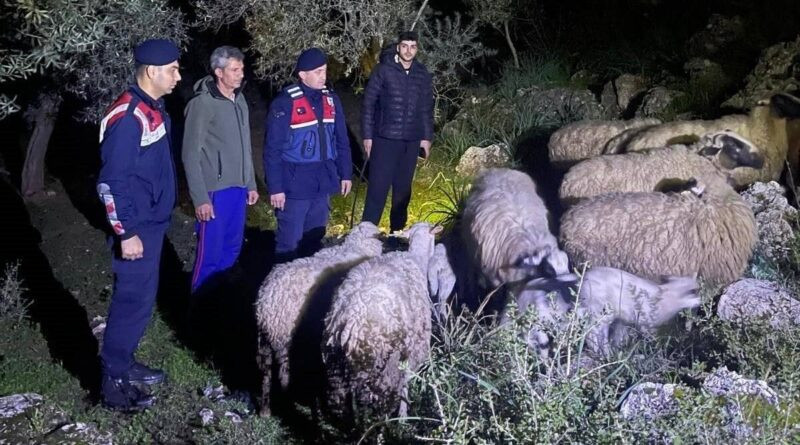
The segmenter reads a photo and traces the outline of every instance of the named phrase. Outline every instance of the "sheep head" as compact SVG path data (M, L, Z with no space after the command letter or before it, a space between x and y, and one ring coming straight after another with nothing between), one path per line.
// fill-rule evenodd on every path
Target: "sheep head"
M409 240L409 251L418 263L423 273L427 275L428 264L431 257L433 256L435 248L435 236L443 231L443 227L425 222L420 222L413 225L408 229L394 235Z
M661 292L659 302L657 325L665 323L683 309L693 309L700 306L701 300L698 294L699 287L695 276L668 276L662 278L662 283L658 286Z
M698 154L714 159L718 165L725 169L730 170L740 167L749 167L759 169L763 167L764 163L764 157L756 146L752 142L738 134L730 130L718 132L714 132L703 135L697 143L700 147Z

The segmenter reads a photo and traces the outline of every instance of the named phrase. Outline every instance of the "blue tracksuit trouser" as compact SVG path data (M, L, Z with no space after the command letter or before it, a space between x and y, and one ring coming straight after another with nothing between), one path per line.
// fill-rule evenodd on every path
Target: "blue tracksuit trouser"
M143 258L135 260L122 260L116 247L112 260L112 269L114 273L113 289L101 354L101 358L104 374L116 378L126 377L134 360L134 353L137 348L152 314L158 287L161 252L167 225L162 226L137 228L137 235L143 244Z
M215 218L208 221L196 223L197 244L195 261L191 286L192 292L196 291L202 284L215 275L228 269L236 262L242 247L245 223L247 196L247 189L243 187L231 187L208 193L213 207Z
M307 199L286 199L283 210L276 211L277 222L276 239L276 256L281 262L299 256L306 256L314 253L320 246L325 233L330 209L328 195L319 198Z

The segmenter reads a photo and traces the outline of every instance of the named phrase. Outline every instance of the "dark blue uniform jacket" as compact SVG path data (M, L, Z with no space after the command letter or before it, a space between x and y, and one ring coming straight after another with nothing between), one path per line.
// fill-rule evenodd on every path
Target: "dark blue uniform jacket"
M168 224L176 199L176 177L170 142L170 119L164 108L163 100L153 100L136 85L132 85L109 109L102 121L100 131L102 164L98 179L97 190L105 206L108 219L117 236L124 240L133 237L140 230Z
M289 148L291 138L290 127L293 100L285 90L280 92L272 102L267 114L264 153L264 170L269 194L285 193L289 199L313 199L336 193L340 190L340 181L352 179L352 164L349 140L342 103L333 91L329 91L333 98L336 113L334 133L336 159L309 163L295 163L282 160L281 153ZM304 96L308 98L318 119L321 119L323 94L319 91L300 83Z

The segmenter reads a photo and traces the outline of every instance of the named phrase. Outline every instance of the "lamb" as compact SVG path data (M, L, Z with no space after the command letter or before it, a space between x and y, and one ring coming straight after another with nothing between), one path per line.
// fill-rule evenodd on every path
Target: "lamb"
M509 169L487 169L474 183L466 200L460 228L462 238L473 262L488 281L496 287L506 282L512 282L544 274L558 275L569 271L567 256L559 250L556 238L550 233L547 209L536 191L536 186L530 177L522 172Z
M700 304L697 281L694 277L665 277L660 284L615 268L595 267L585 273L582 280L574 274L568 274L553 278L539 278L529 281L515 292L518 309L520 313L533 306L536 310L539 320L547 325L563 327L567 322L566 314L573 309L579 318L586 317L590 327L587 339L588 352L596 358L606 357L625 342L629 327L650 335L654 334L657 328L666 324L682 310L697 308ZM529 346L539 350L540 357L545 358L550 355L550 341L546 333L535 327L528 333ZM507 313L500 322L508 322Z
M377 237L380 230L371 222L361 222L349 233L342 244L322 249L313 256L278 265L270 272L259 290L255 309L259 338L259 364L263 373L262 390L260 403L262 415L270 415L270 389L273 378L272 363L274 358L278 366L278 378L284 391L288 388L290 372L289 352L297 335L312 336L311 342L318 346L319 341L313 341L313 337L321 335L323 316L330 302L331 287L341 280L344 273L358 263L382 254L382 243ZM302 324L314 325L302 331L297 328Z
M340 417L348 417L348 408L368 406L380 412L387 413L398 409L401 416L406 415L406 392L409 373L415 370L428 358L431 338L431 304L427 287L427 273L431 258L434 254L434 236L442 230L427 223L416 223L405 234L409 239L409 250L405 252L391 252L369 260L353 268L335 293L331 309L325 320L323 355L328 384L327 401L331 412ZM407 363L406 369L401 369L401 362Z
M570 169L565 176L559 191L560 199L566 204L572 204L580 199L611 192L640 192L655 191L667 183L674 181L684 182L694 177L716 176L723 179L735 174L742 168L759 168L763 165L764 159L753 144L732 132L726 131L705 135L693 146L679 145L655 149L643 152L601 156L583 161Z
M661 124L661 120L650 118L622 121L586 120L571 123L557 130L550 138L548 144L549 158L551 163L570 164L599 155L609 153L605 148L608 141L623 133L630 134L635 131Z
M662 124L642 131L631 138L624 147L625 152L640 151L655 147L661 147L679 143L691 143L704 133L731 130L752 142L765 157L764 166L760 169L746 168L736 171L733 177L738 188L743 188L757 181L766 182L779 179L787 157L794 174L800 163L800 126L788 120L800 118L800 100L788 94L781 93L772 96L769 100L761 102L752 109L748 115L729 115L716 120L703 120L681 121Z
M671 193L650 192L614 193L596 196L579 202L563 214L560 235L565 250L576 263L589 262L591 266L617 267L642 277L656 279L663 275L687 276L696 274L713 284L728 284L741 276L754 249L757 239L756 223L752 211L744 200L725 182L711 176L700 182L693 192Z

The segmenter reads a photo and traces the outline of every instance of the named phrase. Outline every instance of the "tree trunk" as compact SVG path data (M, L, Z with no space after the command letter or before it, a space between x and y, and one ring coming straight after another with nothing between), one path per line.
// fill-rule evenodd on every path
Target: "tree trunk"
M514 45L510 35L509 28L509 22L505 20L503 24L504 28L504 34L512 54L513 59L515 68L519 70L520 66L518 56Z
M21 179L21 189L24 197L30 196L44 190L44 171L45 157L61 103L61 96L51 93L40 93L38 108L33 110L34 130L27 146L26 153Z

